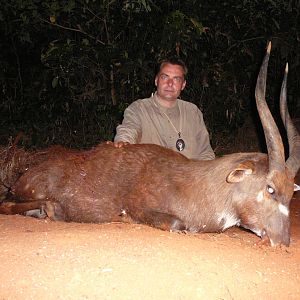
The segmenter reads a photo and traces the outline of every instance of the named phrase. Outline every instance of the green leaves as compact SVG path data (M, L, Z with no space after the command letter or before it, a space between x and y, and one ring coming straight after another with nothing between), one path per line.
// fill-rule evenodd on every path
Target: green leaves
M55 88L57 87L58 83L58 76L55 76L52 81L52 87Z

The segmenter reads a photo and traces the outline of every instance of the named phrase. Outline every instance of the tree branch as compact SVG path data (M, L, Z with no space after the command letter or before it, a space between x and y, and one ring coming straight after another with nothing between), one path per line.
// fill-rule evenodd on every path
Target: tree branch
M106 44L93 36L84 31L80 26L79 24L78 27L79 27L78 29L57 24L58 23L52 23L44 19L40 19L41 21L56 27L63 29L80 33L87 36L92 39L96 41L96 43L100 43L100 44L104 45Z

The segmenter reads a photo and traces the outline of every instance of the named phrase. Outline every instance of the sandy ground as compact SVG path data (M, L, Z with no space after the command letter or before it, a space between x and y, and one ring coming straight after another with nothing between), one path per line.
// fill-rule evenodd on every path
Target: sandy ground
M221 234L182 234L166 232L138 224L86 224L55 222L46 219L40 220L29 217L0 215L0 299L123 299L292 299L300 299L300 192L297 191L291 205L291 247L274 248L259 244L260 239L253 234L237 228L232 228Z

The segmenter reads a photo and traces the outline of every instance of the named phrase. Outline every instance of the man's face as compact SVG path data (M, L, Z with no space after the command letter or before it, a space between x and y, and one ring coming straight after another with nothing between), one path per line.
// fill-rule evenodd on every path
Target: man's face
M155 79L155 84L157 88L157 93L161 100L171 102L175 101L179 96L182 90L185 88L186 82L184 78L184 72L183 68L179 65L165 64L161 69Z

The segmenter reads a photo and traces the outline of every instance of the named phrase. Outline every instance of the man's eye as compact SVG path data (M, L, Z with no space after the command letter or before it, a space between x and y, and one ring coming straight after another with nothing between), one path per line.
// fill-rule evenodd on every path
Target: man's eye
M184 80L180 77L175 77L174 80L176 83L180 83Z
M160 76L162 80L164 80L168 79L168 76L163 74Z

